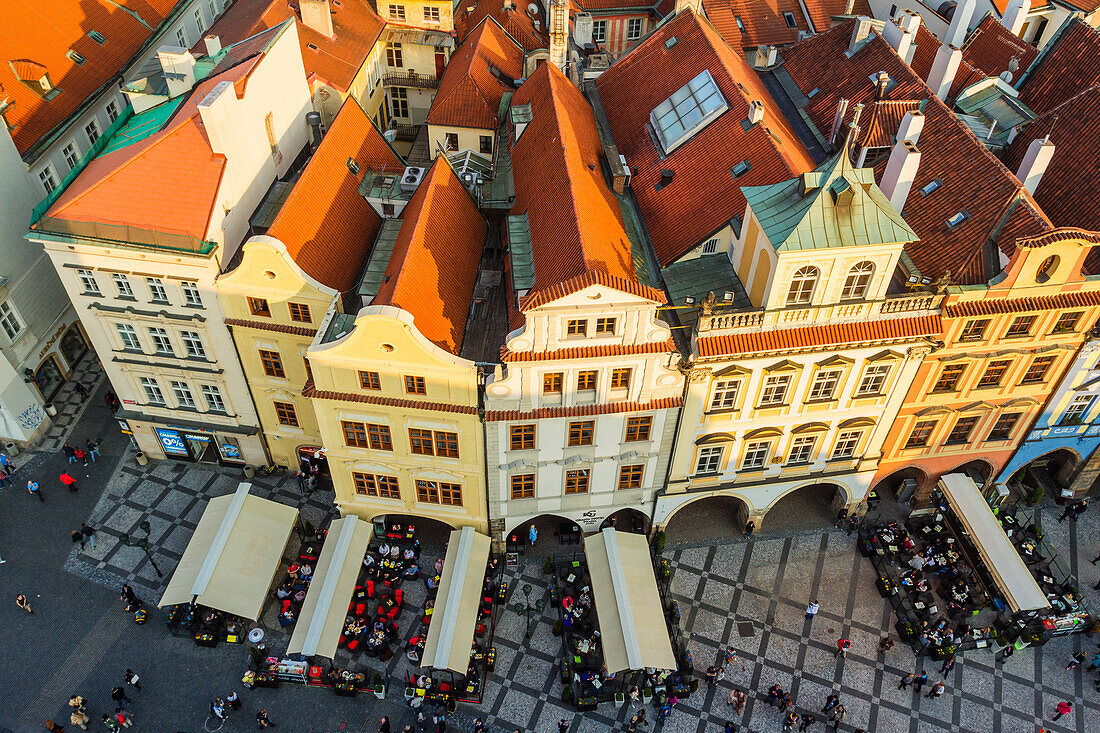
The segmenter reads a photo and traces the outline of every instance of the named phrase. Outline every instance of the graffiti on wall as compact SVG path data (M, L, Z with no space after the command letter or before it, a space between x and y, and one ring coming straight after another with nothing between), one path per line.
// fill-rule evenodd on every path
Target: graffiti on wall
M46 417L45 413L39 405L31 405L22 412L18 418L21 427L28 431L32 431L39 426Z

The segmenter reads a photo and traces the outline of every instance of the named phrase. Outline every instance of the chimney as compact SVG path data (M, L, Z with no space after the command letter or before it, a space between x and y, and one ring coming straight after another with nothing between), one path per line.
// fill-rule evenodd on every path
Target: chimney
M216 55L221 51L222 47L219 36L215 34L206 35L204 39L207 56L211 57Z
M576 45L582 48L593 42L594 17L588 13L577 13L573 18L573 40Z
M855 0L846 0L845 8L844 11L844 15L853 15L854 8L854 4Z
M1031 142L1017 172L1017 177L1023 184L1030 194L1034 195L1042 177L1047 169L1055 151L1055 144L1050 141L1049 136L1041 139L1036 139Z
M841 98L838 103L829 137L829 143L835 144L839 133L843 124L844 119L849 103L849 99Z
M890 80L889 72L883 71L879 71L876 77L875 88L875 100L881 100L885 99Z
M175 98L191 90L195 82L195 59L185 48L173 46L161 46L157 52L157 57L166 79L170 99Z
M909 32L913 36L914 40L922 22L920 15L910 10L905 10L898 16L898 22L901 27Z
M918 110L905 112L899 125L896 142L907 141L915 145L917 145L920 134L924 127L925 119L924 113Z
M683 11L689 9L698 15L700 11L700 0L676 0L675 11L678 14Z
M962 52L957 46L945 44L941 45L936 54L927 81L928 85L938 98L944 101L949 93L955 75L962 60Z
M241 132L234 113L239 103L233 89L233 83L228 80L219 83L198 102L197 107L213 153L228 154L234 149Z
M915 144L907 140L899 140L893 147L879 186L883 193L899 213L903 210L916 176L921 156L920 152Z
M331 39L334 35L331 10L329 0L300 0L299 4L302 23L324 36Z
M749 108L748 119L750 125L755 125L761 122L764 117L764 104L759 100L753 100L750 104Z
M975 10L976 0L958 0L943 43L961 48L965 42L969 25Z
M1002 24L1015 36L1019 36L1023 28L1030 6L1029 0L1009 0L1009 1L1002 19Z
M312 132L311 146L311 150L316 151L322 140L322 133L321 129L322 119L321 114L315 111L311 111L306 114L305 120Z
M568 58L568 8L566 0L550 0L548 23L548 28L550 40L549 47L549 61L557 66L564 72Z
M872 31L872 21L863 17L859 17L855 22L847 54L850 56L856 52L861 45L870 35Z
M897 53L907 64L910 63L915 47L913 43L913 36L906 27L903 26L903 22L904 15L900 18L886 23L883 30L883 35L885 39Z

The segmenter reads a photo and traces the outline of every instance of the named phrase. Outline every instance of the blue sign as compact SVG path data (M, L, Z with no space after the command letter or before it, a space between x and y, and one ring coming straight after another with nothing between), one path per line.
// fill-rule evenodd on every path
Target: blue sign
M154 428L162 444L163 450L168 454L190 457L190 455L182 437L178 431Z
M234 459L238 459L242 457L237 446L229 444L222 444L221 449L225 458Z

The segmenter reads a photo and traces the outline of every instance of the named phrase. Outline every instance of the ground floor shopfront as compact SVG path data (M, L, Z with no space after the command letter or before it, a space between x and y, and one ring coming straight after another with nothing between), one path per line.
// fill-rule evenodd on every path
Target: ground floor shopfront
M1009 492L1014 490L1025 494L1037 487L1053 498L1068 498L1089 491L1096 477L1094 453L1100 445L1100 424L1053 426L1033 431L996 477L996 484Z
M144 457L156 460L165 459L196 463L216 464L228 466L267 465L266 455L259 430L234 425L220 426L212 422L202 423L182 419L159 421L151 421L149 417L130 409L121 409L114 415L121 431L129 437L134 446Z

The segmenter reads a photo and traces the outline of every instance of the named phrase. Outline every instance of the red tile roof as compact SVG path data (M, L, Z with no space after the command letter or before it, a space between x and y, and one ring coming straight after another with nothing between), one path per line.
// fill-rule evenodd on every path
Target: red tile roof
M517 0L517 10L511 10L511 6L501 0L461 0L454 12L454 19L458 42L462 42L487 18L492 18L527 52L549 48L549 42L543 19L539 18L539 28L535 28L535 20L526 11L527 0Z
M488 18L474 30L459 49L451 56L443 75L426 119L427 124L483 129L496 129L499 123L498 114L504 93L514 90L512 86L502 81L494 74L494 70L514 79L523 77L524 51L492 18Z
M744 216L746 202L740 187L777 183L813 169L814 163L754 70L712 28L693 13L683 13L662 26L596 80L619 154L624 155L632 171L631 187L662 267L670 264L734 217ZM709 70L730 108L665 158L657 148L647 127L651 111L704 69ZM742 123L747 120L751 101L761 101L764 106L764 121L746 130ZM729 169L746 158L752 169L735 180ZM673 171L673 180L656 190L665 169ZM673 37L677 41L669 49L665 46Z
M303 396L312 398L380 405L453 413L468 414L472 415L477 414L477 407L473 405L462 405L384 397L366 394L348 393L316 389L315 384L312 379L307 381L302 390Z
M683 397L657 399L649 403L631 402L621 402L571 407L558 407L540 408L528 411L510 410L486 411L484 417L485 422L528 420L546 418L579 417L670 409L681 407L683 403Z
M247 319L226 318L224 322L228 325L267 331L289 334L311 338L315 337L317 330L312 328L275 323L260 322Z
M573 359L591 359L615 356L673 352L677 350L674 341L670 339L664 342L651 342L640 344L620 344L580 347L575 347L546 352L520 351L513 351L504 346L500 347L501 362L524 362L566 360Z
M728 2L724 0L704 0L702 5L706 18L725 41L734 49L742 49L745 45L744 38L736 22L737 15L734 10L732 2Z
M850 99L848 118L858 102L869 104L875 100L871 76L885 70L896 83L887 93L887 100L924 100L925 126L918 143L922 156L913 187L903 209L906 221L921 238L906 247L906 252L924 276L934 279L949 270L955 283L971 284L987 282L995 273L986 272L983 250L991 239L1009 256L1014 251L1013 237L1040 234L1052 226L1024 190L1019 181L928 88L877 33L850 58L846 53L853 25L850 21L784 50L785 68L804 93L818 89L803 110L824 135L831 129L838 100ZM948 228L946 221L964 210L969 216L959 225ZM919 190L938 178L941 185L926 196ZM885 168L885 161L875 169L879 180Z
M1100 305L1100 291L1086 291L1063 293L1047 296L1011 299L999 298L964 301L945 306L945 314L952 318L1017 312L1055 310Z
M815 30L820 33L826 30L831 26L833 16L845 15L846 5L846 0L805 0L805 6ZM852 14L858 16L873 17L873 13L867 0L854 0Z
M940 315L928 315L911 318L886 319L814 326L792 329L781 329L710 336L701 335L698 339L698 349L701 357L709 357L807 349L856 343L862 343L918 340L923 337L941 334Z
M989 76L998 77L1005 71L1013 72L1010 83L1015 83L1023 74L1038 55L1038 49L1016 36L991 14L987 14L968 36L963 47L963 59L971 65Z
M922 22L918 27L911 67L914 72L923 80L927 81L937 52L942 44L927 28ZM961 91L971 85L986 78L986 74L975 68L964 57L961 61L948 93L947 103L951 104Z
M177 0L90 0L47 3L17 0L3 4L4 33L0 34L0 100L9 99L13 104L3 115L13 129L11 135L20 154L25 154L46 134L65 121L101 87L124 70L126 65L173 10ZM51 83L58 93L47 101L36 82L47 71ZM102 46L87 35L91 30L102 34L106 40ZM71 49L86 60L79 65L66 55ZM136 13L144 23L132 16Z
M447 351L458 355L462 344L488 226L468 193L443 156L438 156L402 213L402 224L381 287L372 304L397 306L413 315L414 324L422 335Z
M601 167L601 147L591 106L554 64L542 64L512 97L511 106L531 105L531 120L512 147L515 201L510 213L528 216L535 278L534 284L521 306L525 311L597 281L619 289L652 291L638 282L629 241L616 198L605 183Z
M1021 101L1038 114L1042 114L1063 103L1088 88L1100 83L1100 31L1079 19L1070 19L1047 45L1018 85Z
M401 171L404 165L354 99L348 97L266 234L281 240L296 263L309 275L329 287L344 293L355 287L364 260L368 256L381 224L381 219L358 191L360 180L371 170ZM351 158L359 165L359 173L353 173L346 163Z
M751 48L762 45L788 45L798 40L799 31L809 31L810 27L798 0L705 0L704 7L708 19L713 12L720 17L729 16L740 18L745 30L739 33L741 40L734 48ZM795 27L789 27L784 17L785 12L791 13L795 20ZM721 35L729 42L733 40L724 33Z
M881 100L873 102L863 110L860 119L860 131L858 139L859 144L866 147L892 147L896 141L895 137L906 112L917 111L921 106L921 102L917 100Z
M315 79L326 82L343 91L348 91L353 80L377 41L385 24L366 1L352 0L331 5L334 37L330 39L301 22L296 1L289 3L285 0L239 0L227 8L218 21L202 35L218 35L223 46L236 43L290 19L296 22L307 78L312 84ZM205 43L201 41L192 48L194 55L205 55Z

